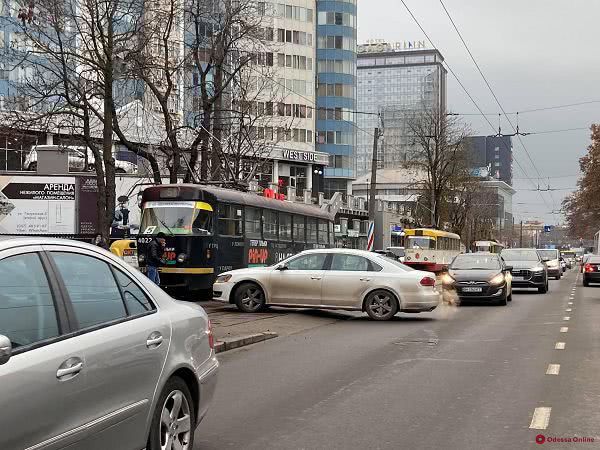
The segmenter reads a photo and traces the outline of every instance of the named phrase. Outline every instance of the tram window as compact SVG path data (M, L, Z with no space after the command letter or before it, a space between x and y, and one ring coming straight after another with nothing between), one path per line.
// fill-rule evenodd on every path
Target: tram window
M263 210L263 235L265 239L277 239L277 212L269 210Z
M219 234L229 236L242 236L242 208L238 205L222 204L219 208Z
M279 236L280 240L284 240L288 241L292 239L292 219L290 214L283 213L279 213Z
M316 243L317 241L317 236L318 232L317 227L317 219L315 218L309 218L311 217L307 218L307 241L311 243Z
M196 217L194 219L192 226L192 232L207 235L212 234L212 212L200 209L195 210Z
M306 242L305 229L305 216L299 216L295 215L293 218L293 240L296 242Z
M325 244L329 244L328 237L328 222L323 220L319 220L318 223L318 239L319 243Z
M261 210L257 208L250 207L246 206L245 209L245 234L247 238L261 238Z

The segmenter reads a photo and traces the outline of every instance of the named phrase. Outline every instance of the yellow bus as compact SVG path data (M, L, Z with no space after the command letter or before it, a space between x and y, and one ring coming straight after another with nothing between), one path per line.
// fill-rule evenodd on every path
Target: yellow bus
M457 234L434 229L421 228L417 229L409 229L405 230L405 264L409 265L417 269L439 272L445 270L452 261L456 255L464 251L464 247L461 243L460 236Z
M493 240L488 240L486 241L474 241L472 248L473 252L483 252L494 253L499 254L505 246Z

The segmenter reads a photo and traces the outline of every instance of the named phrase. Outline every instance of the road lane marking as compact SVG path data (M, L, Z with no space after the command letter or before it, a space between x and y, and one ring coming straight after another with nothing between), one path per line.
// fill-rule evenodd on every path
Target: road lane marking
M557 342L555 345L555 349L559 350L563 350L565 349L566 343L562 342Z
M572 309L570 308L568 308L564 311L568 312L572 312Z
M549 364L546 373L548 375L558 375L560 370L560 364Z
M534 411L529 429L534 429L543 430L547 428L549 423L551 411L551 407L537 407Z
M568 321L570 320L570 317L569 316L565 316L563 319L563 320Z
M561 333L565 333L568 332L568 327L561 327L560 330Z
M568 302L568 305L573 305L573 302Z

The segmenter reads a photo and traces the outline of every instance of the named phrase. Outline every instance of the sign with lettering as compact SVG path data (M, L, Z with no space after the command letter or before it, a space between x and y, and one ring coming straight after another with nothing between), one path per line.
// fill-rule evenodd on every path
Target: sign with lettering
M426 41L422 40L416 41L409 41L387 42L382 39L372 39L363 44L357 46L357 53L372 53L395 52L424 49L426 48Z
M74 234L76 209L75 204L76 193L74 177L47 177L25 176L0 176L0 200L0 234L21 234L28 235L51 234Z
M300 151L288 150L283 150L282 153L284 158L296 161L317 162L317 155L313 152Z

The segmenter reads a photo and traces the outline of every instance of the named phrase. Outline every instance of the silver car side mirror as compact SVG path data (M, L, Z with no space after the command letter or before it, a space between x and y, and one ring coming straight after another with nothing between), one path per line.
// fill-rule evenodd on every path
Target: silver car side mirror
M0 365L6 364L10 360L12 353L12 344L9 338L3 335L0 335Z

